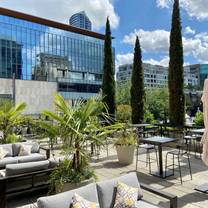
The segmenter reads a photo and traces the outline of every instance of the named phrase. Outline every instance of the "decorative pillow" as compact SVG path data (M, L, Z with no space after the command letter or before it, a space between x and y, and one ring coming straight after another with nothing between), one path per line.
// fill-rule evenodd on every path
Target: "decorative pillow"
M3 159L8 153L8 151L7 151L2 147L0 147L0 159Z
M18 156L26 156L31 154L32 145L27 145L21 144L20 149Z
M134 188L127 185L123 183L119 182L118 181L116 196L114 207L115 208L131 208L136 207L135 205L137 201L138 195L139 188Z
M72 196L72 200L71 207L74 208L96 208L97 206L98 205L94 202L91 202L85 199L79 195L75 193L73 197Z

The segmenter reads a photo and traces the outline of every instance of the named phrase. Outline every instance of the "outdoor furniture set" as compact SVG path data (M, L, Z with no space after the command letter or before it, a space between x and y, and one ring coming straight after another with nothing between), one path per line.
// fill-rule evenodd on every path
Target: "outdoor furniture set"
M137 189L135 205L131 207L146 208L158 208L163 206L154 205L150 202L146 201L143 197L142 189L152 193L169 200L170 208L177 208L177 196L155 189L148 185L145 185L139 182L136 172L132 172L114 179L104 181L90 184L86 186L73 190L46 197L42 197L38 199L37 204L38 208L55 208L59 207L64 208L69 208L74 201L74 197L78 195L82 197L82 199L86 200L90 203L96 203L96 207L107 208L111 207L115 207L115 204L117 196L118 187L118 183L122 183L128 186L129 189L133 187ZM128 192L122 194L119 201L122 201L122 197L129 194ZM120 206L123 207L125 206Z
M35 142L24 142L22 143L8 144L4 144L0 145L0 149L6 152L5 157L1 158L0 163L0 207L2 208L6 207L6 202L9 197L19 194L27 193L31 191L43 189L48 189L49 174L53 171L57 164L55 160L48 158L50 157L50 153L49 149L41 147ZM21 155L22 147L28 148L31 150L29 154L23 151ZM41 154L40 150L45 150L45 155Z

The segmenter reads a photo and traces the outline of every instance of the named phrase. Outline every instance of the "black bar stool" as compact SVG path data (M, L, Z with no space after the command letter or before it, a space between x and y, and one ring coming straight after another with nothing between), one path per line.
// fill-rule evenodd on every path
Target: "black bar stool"
M181 163L182 157L186 155L188 163L188 167L185 168L189 169L189 171L191 179L192 181L192 172L191 167L190 158L188 150L184 150L183 147L183 145L177 145L176 149L175 149L171 151L167 152L166 156L165 167L165 176L167 176L167 169L171 167L172 167L173 174L173 176L176 170L175 167L178 167L178 169L180 176L180 180L181 184L183 183L182 178ZM168 157L169 155L172 156L172 164L170 165L168 165ZM177 159L177 164L175 163L175 159ZM186 147L187 149L187 146Z
M156 161L157 163L157 168L159 167L158 162L158 157L157 150L155 146L150 144L142 144L138 146L137 149L136 165L136 171L138 167L138 161L146 163L146 167L149 166L149 172L151 175L151 164ZM139 149L143 149L147 152L145 152L146 156L146 160L144 161L145 160L140 160L139 157ZM152 152L155 152L155 158L152 158L151 155Z
M195 158L197 159L201 159L202 157L202 150L203 146L201 142L202 136L198 135L194 136L196 137L194 144ZM200 156L197 155L198 153L199 155Z

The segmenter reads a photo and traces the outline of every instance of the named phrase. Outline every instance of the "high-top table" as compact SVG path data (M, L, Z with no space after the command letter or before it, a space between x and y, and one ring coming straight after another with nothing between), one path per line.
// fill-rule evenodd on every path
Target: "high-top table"
M203 135L205 130L205 128L201 129L195 129L191 130L192 133L197 134Z
M153 173L152 175L162 178L165 178L165 173L164 172L163 167L163 163L162 148L164 145L170 143L175 142L178 140L174 138L163 137L159 136L154 136L156 137L152 137L146 138L141 140L142 143L150 144L158 146L159 160L159 172ZM169 175L166 176L167 178Z

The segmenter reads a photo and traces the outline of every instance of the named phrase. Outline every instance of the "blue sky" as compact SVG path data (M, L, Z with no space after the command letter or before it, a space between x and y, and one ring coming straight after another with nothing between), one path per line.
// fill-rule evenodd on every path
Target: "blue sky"
M73 13L85 10L89 17L92 21L95 31L104 33L106 17L109 16L111 21L112 31L113 36L115 37L114 44L116 51L116 64L118 65L132 62L135 37L137 35L139 36L143 53L143 61L155 64L168 65L169 33L171 24L172 4L172 0L78 0L8 0L0 0L0 6L19 11L66 23L68 23L68 19ZM183 31L184 55L185 64L204 63L208 63L208 0L180 0L181 10L181 15Z

